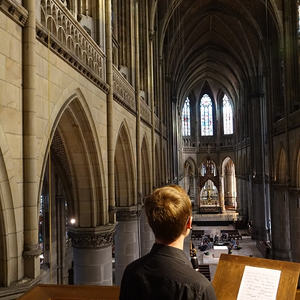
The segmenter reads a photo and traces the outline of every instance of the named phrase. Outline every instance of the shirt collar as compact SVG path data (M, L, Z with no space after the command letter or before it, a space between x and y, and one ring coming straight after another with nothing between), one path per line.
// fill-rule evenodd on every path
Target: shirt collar
M169 246L162 244L154 243L154 244L150 252L151 254L155 254L167 256L177 259L181 260L182 261L186 264L190 264L190 263L185 254L183 250L170 246Z

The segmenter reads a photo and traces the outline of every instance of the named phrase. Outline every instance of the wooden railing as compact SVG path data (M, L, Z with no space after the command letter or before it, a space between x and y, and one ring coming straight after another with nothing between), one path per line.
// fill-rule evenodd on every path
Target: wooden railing
M38 285L19 298L21 300L34 300L32 299L45 300L57 299L72 300L74 299L79 300L118 300L119 298L120 288L117 286L85 286L63 285Z

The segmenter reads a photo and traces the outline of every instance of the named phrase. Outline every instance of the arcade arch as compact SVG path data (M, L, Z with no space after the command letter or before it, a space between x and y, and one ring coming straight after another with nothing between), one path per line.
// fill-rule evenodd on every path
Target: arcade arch
M236 210L237 208L236 195L236 181L235 170L235 166L231 158L230 157L226 157L223 161L222 166L222 189L223 191L225 208L228 210Z
M41 257L41 264L47 273L42 280L47 282L68 283L72 279L68 277L68 271L74 267L74 277L75 283L90 283L91 276L86 276L87 270L82 269L76 253L82 251L73 245L73 252L70 247L71 243L70 237L76 241L76 234L71 232L85 228L94 228L107 223L107 206L105 202L103 190L101 155L100 150L97 146L96 137L93 125L89 117L90 115L81 99L75 95L62 108L58 114L48 142L48 147L44 156L44 164L41 178L39 198L40 202L38 206L39 212L39 242L44 250ZM93 278L93 282L101 282L101 278ZM102 263L97 261L95 269ZM72 268L72 259L75 263Z

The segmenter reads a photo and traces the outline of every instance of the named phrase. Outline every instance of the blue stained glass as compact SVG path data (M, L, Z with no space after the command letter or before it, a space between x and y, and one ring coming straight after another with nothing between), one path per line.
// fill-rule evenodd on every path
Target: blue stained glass
M231 103L226 95L224 95L223 100L223 124L224 134L233 134L233 116Z
M201 119L201 135L204 136L213 136L213 117L212 102L210 97L206 94L204 94L202 98L200 103Z
M185 136L190 136L190 101L188 97L185 101L184 106L182 112L182 135Z

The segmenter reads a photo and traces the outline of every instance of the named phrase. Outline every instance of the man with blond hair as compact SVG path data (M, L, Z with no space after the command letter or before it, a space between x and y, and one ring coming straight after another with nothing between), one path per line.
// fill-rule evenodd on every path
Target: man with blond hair
M120 300L132 300L139 299L143 300L178 299L182 300L191 299L216 300L215 293L211 284L201 273L195 271L183 251L184 240L189 234L192 224L192 208L190 199L183 189L178 186L172 185L156 189L145 201L145 210L149 224L155 236L155 243L150 252L146 255L128 265L124 273L121 284Z

